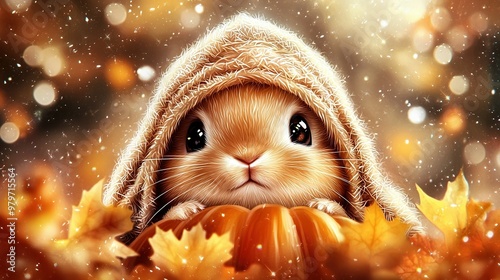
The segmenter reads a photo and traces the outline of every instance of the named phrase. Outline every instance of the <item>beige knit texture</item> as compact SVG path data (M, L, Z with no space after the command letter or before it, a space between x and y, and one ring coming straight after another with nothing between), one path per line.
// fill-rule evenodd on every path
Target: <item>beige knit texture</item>
M388 219L398 215L404 222L412 225L414 231L421 231L421 224L414 206L403 192L388 179L381 170L372 141L364 125L357 115L351 100L338 73L323 57L294 34L267 21L244 14L232 18L211 31L189 48L171 65L159 82L144 118L139 126L137 133L120 158L106 187L103 199L105 204L122 205L131 206L134 211L133 220L135 228L128 238L133 238L149 224L153 213L157 210L153 202L155 197L155 185L162 156L166 153L169 141L179 123L185 115L205 98L226 88L247 83L255 83L275 86L299 97L317 114L334 140L342 158L355 160L346 161L348 174L351 185L347 197L350 201L347 211L352 218L358 220L363 220L363 208L372 203L377 202L385 212Z

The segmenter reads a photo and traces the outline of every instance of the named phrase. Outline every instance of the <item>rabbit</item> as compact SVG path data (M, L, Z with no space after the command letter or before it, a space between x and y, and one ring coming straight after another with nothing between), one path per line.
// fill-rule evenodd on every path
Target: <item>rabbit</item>
M357 114L339 70L330 64L325 57L292 32L263 19L243 13L230 18L209 32L188 48L173 62L159 80L147 110L136 132L119 159L103 194L103 202L107 205L120 205L132 208L133 229L121 237L122 242L130 243L147 227L160 219L185 219L207 206L231 203L250 207L264 203L276 203L286 206L307 205L331 214L347 216L355 221L363 221L365 208L374 203L378 204L388 220L397 217L411 226L411 232L424 232L418 212L406 194L388 178L378 159L375 146L366 126Z
M213 95L205 100L195 108L182 120L172 138L170 147L162 159L159 179L160 185L156 203L164 208L174 206L162 217L168 219L185 219L207 206L235 204L249 208L268 203L278 204L288 207L306 205L317 208L331 214L347 216L341 204L349 203L345 185L350 183L344 171L344 160L334 146L333 140L327 135L324 125L312 110L298 98L275 87L249 84L229 88Z

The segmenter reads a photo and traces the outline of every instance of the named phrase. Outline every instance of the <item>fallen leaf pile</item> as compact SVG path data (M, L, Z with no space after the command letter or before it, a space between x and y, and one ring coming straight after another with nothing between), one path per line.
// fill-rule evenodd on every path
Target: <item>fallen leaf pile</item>
M254 220L267 223L264 230L247 224L237 234L229 228L242 226L229 220L225 226L213 225L221 222L225 212L212 208L210 214L202 212L191 221L181 225L175 230L156 224L147 229L148 234L138 246L127 247L114 238L131 229L130 210L118 207L105 206L101 203L102 181L88 191L84 191L80 203L73 208L66 239L59 238L48 244L38 242L32 243L20 233L18 237L16 276L7 271L5 275L11 279L46 279L50 278L67 279L311 279L329 278L342 279L348 278L361 279L500 279L500 210L494 210L491 203L478 201L469 198L467 181L461 172L454 182L450 182L443 200L437 200L427 195L417 186L421 201L417 206L432 227L436 227L442 235L406 235L410 227L398 219L387 221L379 207L375 204L367 208L363 224L343 217L332 217L313 209L307 211L290 209L279 206L262 206L258 209L244 210L241 215L254 215L266 207L267 215ZM274 256L273 263L266 263L268 256L285 251L268 251L271 246L282 248L291 247L290 256ZM235 257L243 254L261 254L242 266ZM336 242L314 233L330 226L338 230L330 231ZM238 243L249 230L248 242L250 248ZM320 215L321 223L307 219L311 215ZM292 216L286 226L282 220ZM2 224L7 223L6 217L1 215ZM278 228L282 234L272 235Z

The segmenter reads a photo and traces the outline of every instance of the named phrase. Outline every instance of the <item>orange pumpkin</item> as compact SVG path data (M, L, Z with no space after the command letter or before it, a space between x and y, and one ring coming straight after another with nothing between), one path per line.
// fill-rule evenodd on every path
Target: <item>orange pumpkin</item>
M206 239L215 233L219 235L230 232L230 240L234 243L233 256L228 265L235 267L236 271L247 270L252 263L259 263L272 271L278 271L283 268L283 264L290 265L302 270L307 269L308 262L312 260L321 261L326 259L326 250L342 242L344 238L340 230L340 225L329 215L313 208L301 206L289 209L279 205L264 204L257 206L251 210L237 205L225 205L210 207L193 216L187 220L163 220L149 227L137 237L130 247L139 253L139 257L127 258L124 263L128 269L132 269L139 264L151 266L152 264L149 258L153 253L148 239L154 235L157 227L165 231L170 230L180 239L184 230L188 230L200 223L207 233Z

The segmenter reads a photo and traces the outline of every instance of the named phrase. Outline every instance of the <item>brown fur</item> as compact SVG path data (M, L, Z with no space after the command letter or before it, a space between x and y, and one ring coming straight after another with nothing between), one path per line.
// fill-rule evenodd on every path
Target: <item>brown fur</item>
M163 175L160 181L164 181L159 194L162 205L194 200L204 205L238 204L249 208L266 203L276 203L289 207L308 204L312 200L319 197L340 202L345 194L346 178L342 171L343 163L334 149L322 122L300 99L277 88L248 85L233 87L215 94L198 105L181 123L178 129L173 135L172 144L162 164ZM312 145L307 146L290 142L289 123L293 114L300 114L305 117L312 134ZM205 127L207 146L198 152L186 153L186 135L189 126L194 119L200 119ZM250 179L257 182L240 187ZM243 163L254 160L251 164Z
M423 231L416 209L401 189L388 179L381 167L371 138L356 112L339 72L328 63L324 57L291 32L266 21L244 14L233 17L210 32L185 51L169 68L160 80L151 102L134 138L130 142L117 164L107 185L103 197L104 204L122 205L133 208L134 229L123 238L128 243L156 219L162 218L157 214L171 205L161 205L176 197L161 193L181 185L181 181L167 187L161 184L163 157L169 154L170 143L177 141L172 138L182 120L198 105L238 85L258 84L275 88L288 95L298 98L313 112L324 126L325 132L338 150L338 158L342 159L344 176L350 183L343 185L344 197L348 202L340 205L332 204L329 198L319 197L308 205L327 211L344 210L349 217L359 221L363 220L363 211L366 206L375 203L379 205L389 220L396 216L412 226L412 231ZM183 211L176 211L186 216L204 206L194 201L187 201ZM332 177L332 189L326 195L334 195L339 179ZM301 170L299 174L302 179L306 177L304 172L314 172ZM233 153L239 150L230 146L228 152ZM254 132L249 131L247 135L250 139ZM250 206L258 201L246 202ZM282 116L282 112L277 111L275 115ZM225 178L226 182L237 179ZM272 160L279 163L278 156ZM234 99L229 104L238 104ZM315 163L306 168L315 168ZM219 162L216 157L211 162ZM242 136L234 135L235 140ZM286 158L288 153L281 153ZM310 158L303 159L310 162Z

